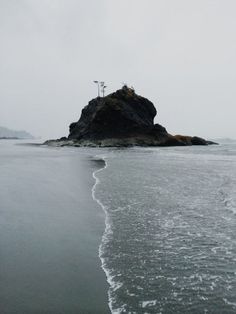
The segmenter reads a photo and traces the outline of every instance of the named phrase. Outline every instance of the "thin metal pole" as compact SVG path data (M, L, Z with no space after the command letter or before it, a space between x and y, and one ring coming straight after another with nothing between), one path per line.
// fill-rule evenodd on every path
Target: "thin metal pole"
M99 86L100 82L98 81L93 81L96 85L97 83L98 93L98 97L100 97L100 92L99 88L101 88Z

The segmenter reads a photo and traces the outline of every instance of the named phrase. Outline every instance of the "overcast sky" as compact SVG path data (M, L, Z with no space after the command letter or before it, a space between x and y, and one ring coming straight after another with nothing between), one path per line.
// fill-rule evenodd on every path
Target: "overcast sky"
M179 134L197 135L210 138L223 137L236 138L236 0L0 0L0 125L15 129L24 129L37 136L52 138L68 135L68 127L70 123L79 119L81 110L91 98L96 97L96 87L92 80L105 80L109 93L121 87L123 82L133 86L137 93L149 98L157 108L157 122L165 126L170 133Z

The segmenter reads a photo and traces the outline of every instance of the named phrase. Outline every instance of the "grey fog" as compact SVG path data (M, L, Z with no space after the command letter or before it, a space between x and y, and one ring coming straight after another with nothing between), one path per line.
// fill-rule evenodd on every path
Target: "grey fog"
M97 96L97 90L93 80L102 80L106 82L108 93L120 88L124 82L135 88L136 92L150 99L157 108L156 122L165 126L170 133L196 135L211 138L227 137L236 138L235 114L236 46L235 36L236 24L235 14L236 4L235 0L161 0L99 0L10 0L0 0L0 39L1 43L0 56L0 100L1 114L0 125L14 129L24 129L36 136L44 138L55 138L68 135L68 127L71 122L78 120L82 108L93 98Z

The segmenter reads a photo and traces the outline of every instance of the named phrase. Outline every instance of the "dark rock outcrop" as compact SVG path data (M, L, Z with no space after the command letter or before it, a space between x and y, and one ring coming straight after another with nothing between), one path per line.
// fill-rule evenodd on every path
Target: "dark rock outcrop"
M157 112L152 102L145 98L136 94L133 89L124 86L123 88L105 97L98 97L90 101L88 105L83 109L79 121L71 124L68 139L63 138L54 142L55 145L94 146L129 146L133 145L144 146L162 146L207 145L211 143L198 137L191 137L178 135L174 136L168 133L164 127L158 124L154 124L154 119Z
M144 130L148 130L153 127L153 121L156 114L156 110L153 104L147 99L135 94L134 91L128 88L122 88L122 89L106 97L93 99L82 111L81 117L79 121L70 125L70 133L69 138L78 140L83 139L98 139L124 137L139 133L143 134Z

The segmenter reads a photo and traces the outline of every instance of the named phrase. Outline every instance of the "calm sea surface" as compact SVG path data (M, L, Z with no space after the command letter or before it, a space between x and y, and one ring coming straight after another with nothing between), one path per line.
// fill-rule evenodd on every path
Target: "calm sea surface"
M100 206L95 203L92 197L91 192L94 182L92 174L100 165L92 161L90 153L84 149L60 149L43 147L16 145L14 141L0 141L0 314L98 314L110 313L107 302L107 291L108 287L104 273L101 268L98 253L98 249L104 229L104 214Z

